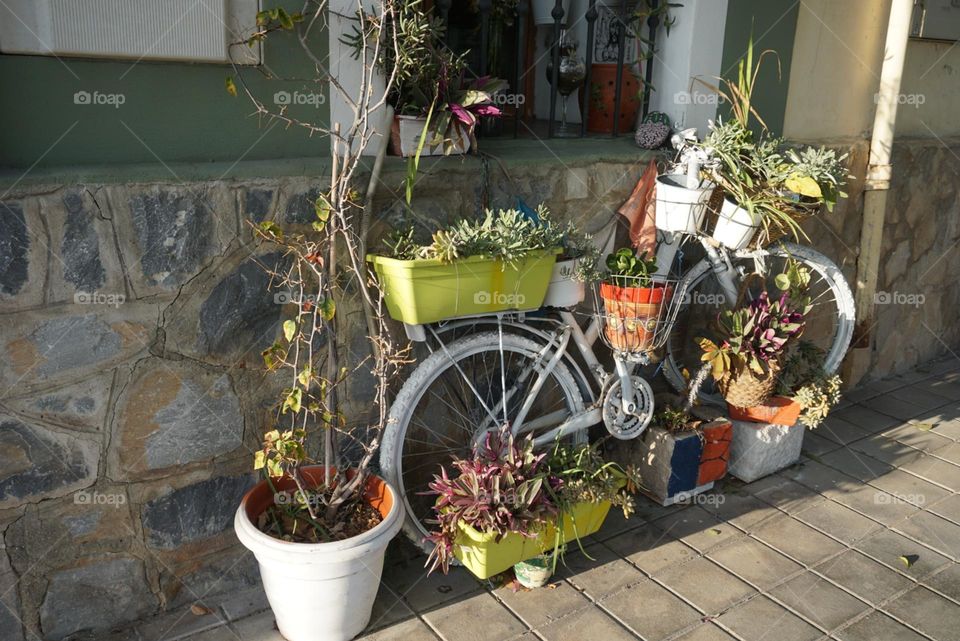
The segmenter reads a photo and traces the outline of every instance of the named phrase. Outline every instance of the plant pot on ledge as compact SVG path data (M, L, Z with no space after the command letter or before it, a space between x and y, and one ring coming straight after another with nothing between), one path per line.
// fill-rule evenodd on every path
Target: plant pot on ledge
M254 553L259 564L264 589L276 619L280 634L288 641L348 641L360 633L368 624L381 577L386 547L401 528L404 516L402 504L393 489L379 477L369 476L364 493L365 500L380 513L383 521L361 534L344 540L324 543L301 543L284 541L262 532L256 525L260 515L275 501L275 490L264 480L247 493L236 513L234 525L239 541ZM301 473L313 488L322 485L324 477L322 466L301 467ZM296 490L294 479L284 477L273 481L277 493Z
M766 403L750 408L729 407L733 426L733 432L730 450L729 472L740 480L751 482L774 473L796 463L800 457L805 427L798 419L802 407L794 400L780 396L773 396Z

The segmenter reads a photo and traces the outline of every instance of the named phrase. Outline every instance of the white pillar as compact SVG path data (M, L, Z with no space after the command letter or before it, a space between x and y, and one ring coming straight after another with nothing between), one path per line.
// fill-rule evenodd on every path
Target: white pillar
M696 127L701 137L705 136L707 120L716 117L718 96L703 84L694 81L697 76L713 86L717 84L716 77L721 75L723 47L728 4L728 0L685 0L682 7L672 8L672 15L677 18L668 36L662 27L657 36L657 52L654 67L650 111L660 111L667 114L676 128Z

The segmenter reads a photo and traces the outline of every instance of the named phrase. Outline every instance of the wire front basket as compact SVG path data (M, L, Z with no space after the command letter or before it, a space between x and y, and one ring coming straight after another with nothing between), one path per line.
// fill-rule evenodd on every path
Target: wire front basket
M599 323L599 335L610 349L631 361L648 361L653 353L666 343L686 294L686 282L680 279L655 276L651 278L631 277L621 277L609 278L593 290L596 317Z

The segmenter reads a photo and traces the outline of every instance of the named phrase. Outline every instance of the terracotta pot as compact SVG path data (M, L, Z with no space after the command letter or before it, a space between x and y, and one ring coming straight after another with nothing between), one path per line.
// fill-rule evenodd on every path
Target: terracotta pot
M587 130L594 133L612 133L614 124L617 63L594 63L591 67L589 94L589 110L587 122ZM636 124L636 117L641 103L639 95L641 84L638 79L629 69L629 65L624 65L621 80L621 108L619 126L619 133L633 132Z
M281 635L289 641L347 641L360 633L369 621L380 581L386 547L402 526L404 511L396 492L382 479L371 474L364 489L364 499L383 516L381 523L361 534L345 540L314 544L283 541L262 532L255 525L259 517L275 500L274 488L262 480L246 494L236 513L234 526L240 542L253 552L259 564L263 585ZM303 476L312 487L322 485L324 475L322 466L302 467ZM291 491L297 487L292 478L285 477L274 481L277 491Z
M764 403L753 407L743 408L727 404L731 419L761 423L793 426L797 421L802 410L800 404L791 398L782 396L773 396Z
M611 345L616 349L627 351L637 351L651 348L655 339L661 308L664 301L669 301L672 294L672 288L661 285L655 285L651 287L622 287L606 283L601 283L600 293L604 303L606 318L604 332Z

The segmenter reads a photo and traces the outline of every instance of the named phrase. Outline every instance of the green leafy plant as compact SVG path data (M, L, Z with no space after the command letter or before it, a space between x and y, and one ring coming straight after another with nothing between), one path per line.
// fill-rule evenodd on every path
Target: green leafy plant
M630 248L622 248L607 256L605 262L608 272L604 280L614 285L622 287L649 287L652 282L652 276L657 270L656 255L650 256L646 250L639 256Z
M530 252L560 248L563 242L564 228L554 223L545 207L541 205L537 210L538 220L534 220L515 209L493 211L488 209L481 220L460 220L448 228L435 231L429 244L419 244L414 240L416 233L411 227L393 232L385 241L391 257L405 260L420 259L438 259L444 262L474 256L482 256L500 260L507 264L514 265L523 260Z
M791 149L786 152L786 157L790 164L784 186L790 192L805 199L801 204L809 206L811 202L817 204L823 203L831 213L838 199L847 195L842 188L848 176L842 163L849 154L838 155L835 150L824 148L806 147L799 150Z

